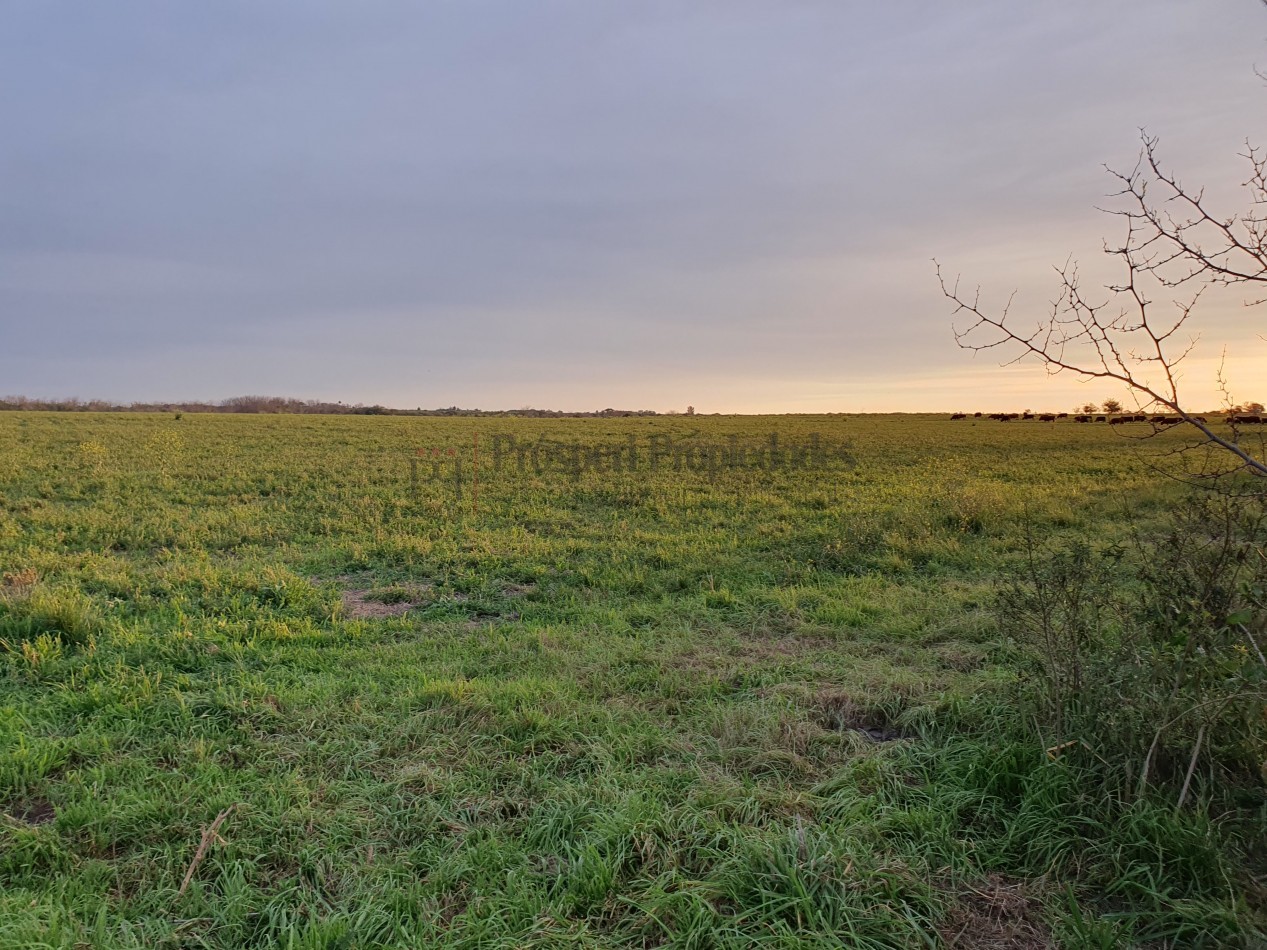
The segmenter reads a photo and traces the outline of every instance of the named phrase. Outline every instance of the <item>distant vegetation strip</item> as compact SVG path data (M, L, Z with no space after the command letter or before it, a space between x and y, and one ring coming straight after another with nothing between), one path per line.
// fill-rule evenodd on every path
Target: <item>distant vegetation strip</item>
M218 402L167 402L119 404L101 400L83 400L76 398L56 400L43 400L20 396L0 397L0 411L126 412L255 413L273 413L339 415L473 416L503 416L545 418L576 417L630 417L659 415L654 409L624 410L609 408L590 412L524 408L504 410L465 409L460 407L401 409L377 405L351 404L266 396L238 396Z

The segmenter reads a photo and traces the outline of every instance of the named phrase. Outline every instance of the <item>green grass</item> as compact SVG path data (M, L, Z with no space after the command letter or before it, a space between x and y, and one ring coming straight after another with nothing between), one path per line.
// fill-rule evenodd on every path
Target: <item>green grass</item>
M540 420L0 413L0 573L10 574L0 609L0 947L984 947L998 928L1052 935L1066 946L1233 946L1261 939L1263 894L1248 841L1264 840L1261 788L1235 813L1109 800L1085 765L1046 757L1007 698L1020 668L1016 646L1000 639L989 609L998 577L1022 562L1027 529L1045 538L1087 536L1105 547L1159 518L1178 491L1108 427L874 416ZM654 434L759 444L773 430L783 442L850 441L854 464L813 471L494 473L488 466L493 435L615 445ZM455 449L469 468L473 433L484 454L478 508L443 483L411 488L409 458L419 449ZM991 917L977 898L992 881L1025 896ZM232 808L184 892L179 892L205 829Z

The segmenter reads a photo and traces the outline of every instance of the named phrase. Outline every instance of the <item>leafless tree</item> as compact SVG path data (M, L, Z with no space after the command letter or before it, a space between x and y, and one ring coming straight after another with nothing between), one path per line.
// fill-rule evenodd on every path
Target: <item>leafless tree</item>
M1161 165L1156 139L1144 133L1139 160L1130 172L1109 171L1118 184L1117 206L1106 210L1125 224L1126 234L1120 246L1105 244L1105 252L1116 257L1124 278L1100 298L1084 292L1075 263L1056 268L1061 284L1060 294L1033 328L1021 327L1011 315L1012 298L997 312L982 307L979 287L971 295L961 292L958 278L948 282L938 262L937 276L943 294L954 304L954 315L967 314L969 325L954 330L958 346L977 352L998 349L1016 354L1007 364L1036 358L1052 375L1067 372L1083 378L1118 382L1133 392L1144 409L1172 412L1200 433L1207 461L1195 475L1215 475L1237 470L1267 477L1267 459L1260 444L1253 449L1231 415L1222 434L1183 402L1177 370L1196 343L1187 326L1203 293L1213 287L1245 287L1251 294L1245 305L1252 308L1267 303L1267 154L1247 144L1243 157L1249 163L1248 211L1228 216L1215 213L1203 191L1187 187ZM1163 310L1153 299L1156 294L1175 309ZM1231 462L1210 467L1211 457Z

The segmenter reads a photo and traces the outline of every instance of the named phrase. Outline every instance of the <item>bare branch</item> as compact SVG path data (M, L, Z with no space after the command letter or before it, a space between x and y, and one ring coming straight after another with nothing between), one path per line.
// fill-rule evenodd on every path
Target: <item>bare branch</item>
M1107 286L1105 300L1091 300L1081 287L1076 263L1070 260L1056 270L1061 283L1060 293L1032 328L1018 328L1011 318L1015 292L997 314L981 307L979 287L970 300L960 293L958 278L950 285L936 260L936 275L943 295L953 304L952 316L967 315L967 326L953 326L956 344L973 352L1001 349L1016 353L1004 365L1032 358L1053 375L1068 372L1086 379L1103 379L1121 384L1135 393L1147 409L1165 409L1202 434L1200 446L1214 448L1235 462L1234 470L1267 477L1267 459L1246 449L1233 413L1229 434L1218 434L1206 419L1189 412L1182 402L1178 369L1198 340L1185 330L1208 286L1267 285L1267 155L1247 143L1245 157L1252 169L1244 185L1250 194L1250 211L1221 218L1209 207L1203 191L1188 189L1159 162L1156 139L1142 133L1143 145L1137 165L1128 173L1109 171L1121 185L1114 197L1124 199L1125 208L1102 209L1126 222L1125 241L1118 247L1103 247L1123 267L1123 281ZM1148 288L1166 295L1183 288L1184 297L1169 300L1170 311L1160 311ZM1191 477L1204 478L1228 473L1204 464ZM1226 397L1226 383L1220 369L1219 382ZM1254 298L1246 304L1256 306L1267 298Z

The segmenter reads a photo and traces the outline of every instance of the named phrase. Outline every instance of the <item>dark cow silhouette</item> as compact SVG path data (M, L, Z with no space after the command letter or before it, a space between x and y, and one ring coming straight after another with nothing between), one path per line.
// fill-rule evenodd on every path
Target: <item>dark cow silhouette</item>
M1075 422L1080 423L1089 423L1093 420L1090 415L1078 415L1074 417Z
M1054 414L1042 414L1038 417L1040 421L1055 421L1056 417Z
M952 414L950 418L953 420L963 419L966 418L966 414L961 412L957 412Z
M1095 417L1095 422L1106 422L1107 417L1103 415L1099 415Z

